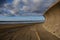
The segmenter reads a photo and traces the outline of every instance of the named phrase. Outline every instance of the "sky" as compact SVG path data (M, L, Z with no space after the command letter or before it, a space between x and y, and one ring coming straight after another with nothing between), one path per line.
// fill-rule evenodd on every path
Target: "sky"
M6 8L4 9L10 10L11 14L14 14L21 11L21 10L25 12L34 12L38 13L38 12L43 15L46 10L47 9L48 9L50 5L54 3L56 0L6 0L7 4L9 5L5 5ZM0 1L1 4L1 1L4 2L6 1L2 0L4 1L1 0ZM10 9L12 5L12 7L15 7L12 9ZM13 4L8 4L11 3ZM11 5L11 6L7 6L10 5ZM6 4L6 3L5 3L5 4Z

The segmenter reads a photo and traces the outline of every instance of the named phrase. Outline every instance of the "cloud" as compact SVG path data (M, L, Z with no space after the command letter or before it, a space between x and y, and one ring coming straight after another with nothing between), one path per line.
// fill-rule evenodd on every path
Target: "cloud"
M50 4L51 6L51 2L52 4L53 0L13 0L11 4L9 3L4 3L5 8L4 6L4 8L7 10L4 11L9 10L10 13L12 14L16 14L18 11L18 14L21 10L25 12L36 12L36 14L39 10L40 14L44 12L47 8ZM20 7L21 5L20 1L21 2L22 1L23 2L22 5L24 6ZM2 7L2 9L3 9L3 8Z
M30 10L28 11L33 11L37 10L40 5L40 2L43 0L22 0L24 3L25 4L22 8L22 10L26 11ZM21 0L14 0L13 3L13 5L17 7L21 5L20 4Z
M24 0L27 6L25 6L22 8L26 11L30 10L29 11L31 12L39 9L37 8L40 6L40 2L43 0Z
M14 6L17 6L21 0L14 0L13 3Z

